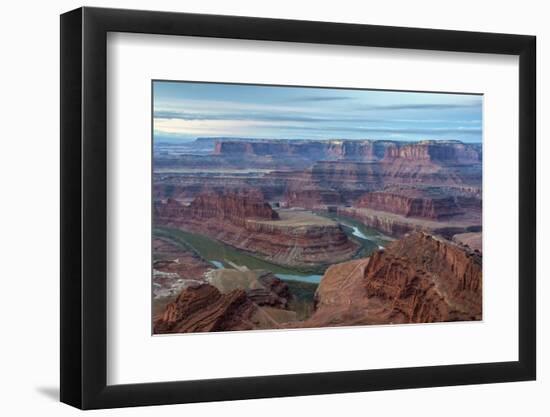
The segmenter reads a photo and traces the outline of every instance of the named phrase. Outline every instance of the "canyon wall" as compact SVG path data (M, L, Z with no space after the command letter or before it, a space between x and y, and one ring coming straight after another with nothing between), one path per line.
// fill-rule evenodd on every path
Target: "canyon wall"
M304 323L304 327L332 326L362 324L421 323L447 321L482 320L482 274L481 257L476 253L449 241L437 238L424 233L414 233L391 244L384 250L376 252L369 258L333 265L326 272L317 291L316 298L316 310L312 317Z
M451 196L431 196L418 190L413 190L407 191L403 190L398 192L386 191L382 191L367 193L358 200L355 205L358 207L364 207L376 210L385 211L402 215L406 217L415 217L436 220L443 219L462 214L465 212L458 205L455 198Z
M473 214L472 218L461 218L442 221L419 218L406 217L398 214L375 210L367 208L343 207L343 208L338 207L337 212L340 216L352 218L367 226L378 230L392 237L401 237L408 233L416 231L422 231L433 234L437 234L449 238L458 233L477 232L481 232L481 217Z
M243 156L241 155L268 157L300 157L318 160L350 160L375 161L400 159L420 161L429 161L443 163L477 163L481 161L481 147L477 144L467 144L457 141L422 141L414 143L382 140L274 140L219 139L215 142L213 155L234 156Z
M288 310L288 300L292 297L286 284L266 271L245 271L230 269L212 270L205 274L205 281L192 283L181 290L180 294L154 318L154 333L174 333L340 326L386 324L424 323L451 321L482 320L482 261L480 253L466 246L424 233L412 233L365 258L334 264L327 269L316 291L314 311L310 317L300 321L296 319L296 313Z
M358 244L348 238L338 223L304 212L286 211L284 219L256 194L237 194L229 193L219 194L210 193L197 196L193 202L187 206L171 199L164 202L158 201L155 206L155 224L180 228L192 232L201 233L239 249L258 255L265 259L278 264L308 268L349 259L358 251Z
M471 190L470 195L481 198L481 144L466 144L456 141L424 141L412 143L389 141L355 140L273 140L219 139L209 138L214 144L212 154L166 156L155 158L154 195L156 199L191 199L205 192L240 192L244 190L258 190L267 201L283 201L291 206L308 208L338 204L348 205L367 192L380 191L389 186L396 185L452 187Z

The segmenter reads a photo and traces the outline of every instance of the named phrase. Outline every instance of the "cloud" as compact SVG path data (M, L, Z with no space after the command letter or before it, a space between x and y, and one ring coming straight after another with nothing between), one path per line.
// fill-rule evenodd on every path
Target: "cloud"
M455 103L451 104L445 103L427 103L403 104L381 105L364 106L360 109L367 110L434 110L460 109L475 108L480 108L480 102L471 102L469 103Z
M379 127L359 126L337 127L333 126L321 127L309 127L301 126L299 127L287 126L286 129L308 130L321 131L341 132L343 134L347 132L377 133L392 134L406 134L429 135L481 135L483 129L479 128L465 127L441 128L434 127L432 128L409 128Z
M169 134L194 135L225 135L229 133L234 134L243 134L254 133L259 129L272 127L273 125L269 123L255 121L235 120L191 120L154 118L154 131L158 133Z
M481 120L448 120L426 119L421 118L413 119L373 118L368 118L361 115L355 115L335 117L319 116L293 113L273 112L253 112L249 111L245 112L231 113L222 112L218 113L192 113L181 111L170 111L160 110L154 112L154 119L175 119L191 121L195 120L208 121L239 121L262 122L280 122L291 123L295 122L308 123L410 123L436 123L463 124L481 123Z
M332 117L308 115L304 114L300 115L295 112L264 112L244 111L236 113L234 112L208 113L191 113L180 111L154 111L154 119L169 119L192 120L204 120L219 121L223 120L230 121L256 121L260 122L265 121L292 122L347 122L384 121L381 119L366 119L363 117Z
M304 96L302 97L296 97L289 100L287 101L298 102L328 102L337 101L352 100L353 98L354 97L340 96Z
M478 127L464 126L442 127L427 127L417 128L411 127L375 126L339 126L327 124L313 124L305 125L301 123L286 123L282 125L269 120L201 120L197 119L191 120L154 118L154 130L160 133L190 135L250 135L269 136L286 132L317 134L335 134L341 137L345 137L355 134L367 134L371 135L382 134L434 136L481 136L482 129Z

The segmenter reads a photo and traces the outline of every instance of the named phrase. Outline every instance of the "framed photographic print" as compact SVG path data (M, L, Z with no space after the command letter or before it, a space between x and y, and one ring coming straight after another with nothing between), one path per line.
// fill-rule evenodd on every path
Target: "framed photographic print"
M529 36L226 16L89 8L82 8L61 15L61 401L85 409L531 380L536 376L535 257L535 37Z

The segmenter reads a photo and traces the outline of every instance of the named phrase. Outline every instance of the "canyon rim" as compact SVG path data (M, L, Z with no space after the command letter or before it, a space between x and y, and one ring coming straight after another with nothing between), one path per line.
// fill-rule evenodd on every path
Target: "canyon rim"
M482 320L482 95L476 94L284 86L153 80L153 139L152 333L159 334L469 321Z

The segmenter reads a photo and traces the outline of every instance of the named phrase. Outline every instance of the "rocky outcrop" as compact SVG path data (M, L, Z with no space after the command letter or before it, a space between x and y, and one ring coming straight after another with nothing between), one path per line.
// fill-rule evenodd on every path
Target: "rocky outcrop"
M162 313L154 319L153 328L154 334L178 333L211 332L282 328L281 323L288 323L294 321L297 314L293 312L268 306L261 307L251 299L243 289L236 289L223 294L215 287L208 284L198 284L184 289L173 302L168 304Z
M350 259L357 251L358 245L348 238L338 223L304 211L285 211L275 212L268 204L255 197L225 194L217 195L209 194L204 198L199 196L188 207L174 200L158 202L155 207L155 224L165 225L203 234L232 246L260 256L274 263L305 268L317 268L321 265ZM239 201L243 197L247 202Z
M482 258L474 252L448 241L436 238L424 233L414 233L389 245L386 249L376 252L369 258L333 265L326 272L316 293L316 310L312 317L303 324L306 327L313 327L367 324L417 323L470 320L482 320Z
M352 218L367 226L378 230L390 236L399 238L410 232L421 231L442 236L449 238L456 234L470 232L481 232L481 213L470 213L441 221L438 219L414 218L390 212L366 208L346 207L342 208L338 207L337 212L340 216Z
M227 294L222 295L216 288L210 285L205 284L187 288L182 291L173 303L168 304L164 312L154 323L154 334L171 333L206 332L236 330L247 330L256 328L253 318L257 312L257 308L248 298L244 290L235 290Z
M309 173L311 183L345 192L349 190L376 191L381 190L387 186L404 184L408 185L437 186L478 186L481 182L481 163L476 163L461 165L444 165L425 160L417 161L397 158L393 160L385 160L375 163L340 161L319 161L312 166Z
M374 210L385 211L402 215L406 217L415 217L436 220L440 220L463 214L465 213L457 203L455 197L451 196L434 195L420 190L412 190L408 190L371 192L364 195L357 201L356 206L370 208Z
M244 155L249 156L290 157L322 158L326 155L329 143L324 141L276 140L221 140L216 142L214 150L214 155L235 156L241 157Z
M285 194L284 199L285 204L291 207L297 207L311 209L315 209L322 208L333 205L339 205L343 203L340 193L335 190L328 189L324 189L320 187L305 187L303 188L296 188L288 189Z
M199 220L204 220L215 219L221 221L226 221L244 226L246 219L260 219L271 220L278 219L278 215L264 199L260 192L247 190L243 192L205 193L200 194L187 206L180 205L174 199L168 199L165 205L159 206L162 212L158 212L160 216L170 218L191 218Z
M245 291L248 297L256 304L260 306L269 306L284 309L288 308L288 304L292 297L288 285L268 271L260 270L217 269L209 271L205 275L205 279L209 284L215 286L223 295L237 289L241 289Z
M176 150L155 156L154 195L156 199L174 198L181 200L189 200L208 192L221 193L228 192L235 193L245 190L257 190L268 201L284 201L294 207L310 208L336 204L351 204L364 193L381 190L393 185L424 185L453 187L473 190L470 194L481 198L481 144L466 144L456 141L435 141L405 142L362 140L268 140L209 138L216 143L212 154L186 154L174 156Z
M394 144L386 149L384 160L392 160L399 159L419 162L424 161L428 161L441 164L475 164L481 162L481 150L480 146L465 144L459 141L421 141L416 143L404 144Z

